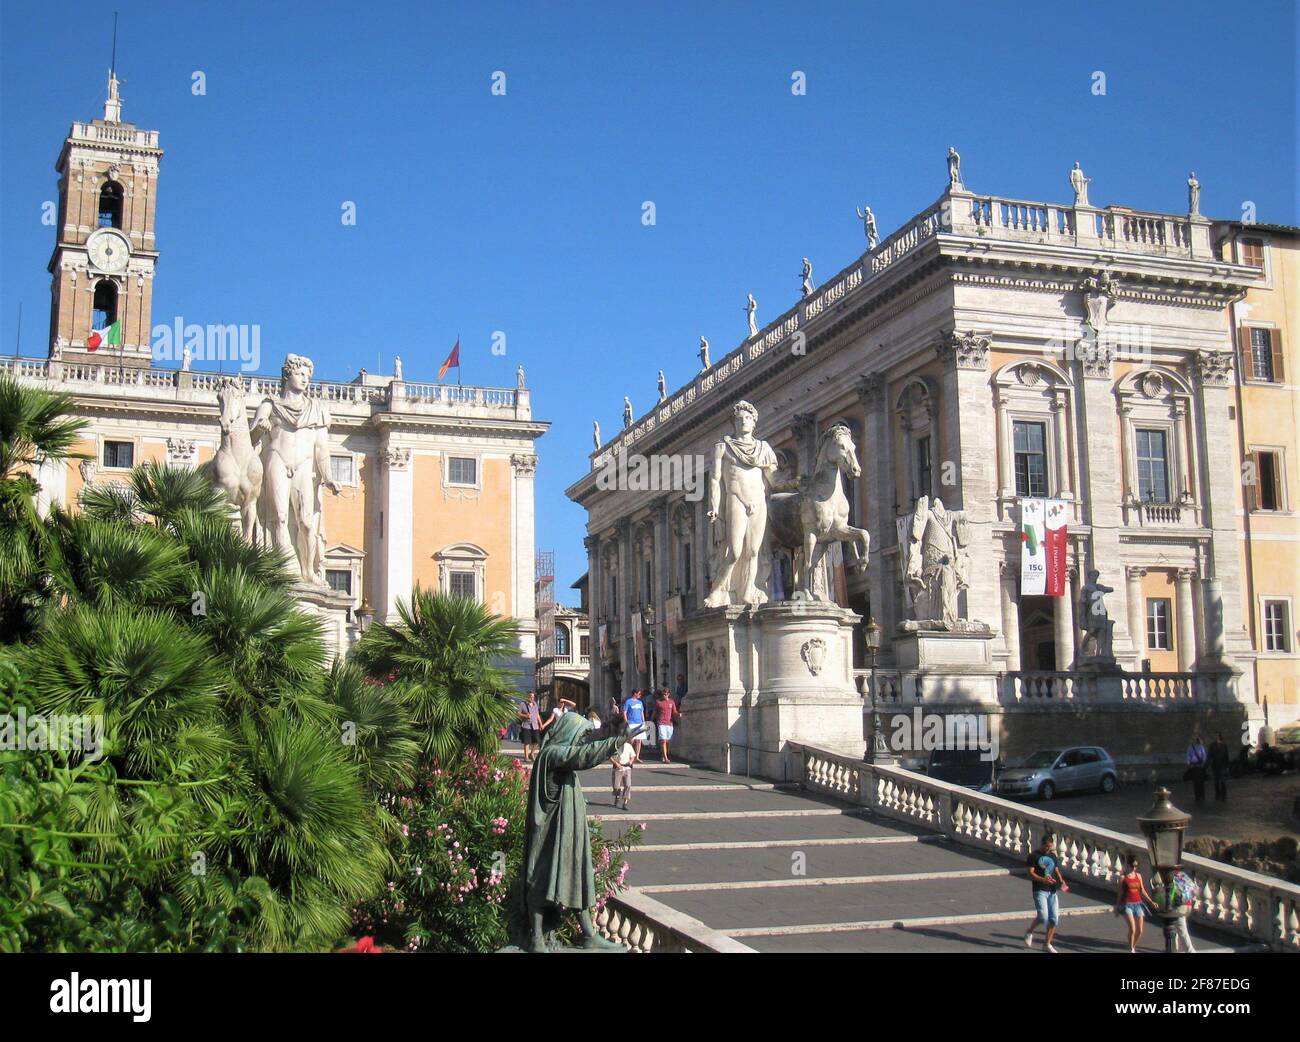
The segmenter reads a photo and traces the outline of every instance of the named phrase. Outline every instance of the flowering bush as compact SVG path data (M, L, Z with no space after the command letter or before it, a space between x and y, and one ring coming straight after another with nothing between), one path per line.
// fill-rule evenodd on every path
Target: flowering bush
M529 774L520 761L499 755L483 756L470 749L458 763L445 766L431 759L422 766L412 787L387 795L385 803L398 825L391 851L397 869L383 893L355 908L353 916L355 933L373 935L376 942L413 951L491 952L507 944L508 895L521 870ZM618 840L606 840L597 821L589 821L599 904L623 887L628 867L621 854L639 841L642 829L636 825Z

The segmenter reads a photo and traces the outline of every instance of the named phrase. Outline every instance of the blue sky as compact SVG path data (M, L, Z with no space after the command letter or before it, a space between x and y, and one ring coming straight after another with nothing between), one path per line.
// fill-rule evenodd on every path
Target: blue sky
M539 445L537 545L556 550L560 591L585 570L584 515L562 493L585 468L593 417L614 434L628 393L639 415L652 404L659 366L674 389L695 374L700 333L719 358L743 339L745 292L756 294L761 324L794 303L805 253L820 282L853 260L865 246L854 206L872 205L883 237L941 193L948 145L960 149L968 188L1017 198L1066 201L1068 169L1077 158L1092 179L1091 202L1175 211L1185 208L1187 171L1197 170L1207 215L1237 218L1251 200L1261 222L1297 223L1295 6L1287 2L1092 4L852 3L471 5L199 3L167 4L4 3L0 25L0 351L12 352L23 303L22 352L46 354L52 228L40 223L41 204L56 194L53 164L70 121L101 115L114 6L121 12L118 54L125 118L162 135L154 322L259 323L266 372L289 350L313 355L320 377L342 379L402 357L407 380L429 379L459 333L465 383L512 386L516 364L525 365L537 415L554 423ZM490 94L492 74L506 72L506 96ZM356 226L340 222L344 201L357 203ZM206 74L206 96L191 94L193 71ZM489 349L496 330L507 334L504 358ZM644 201L655 202L657 224L641 224ZM806 74L807 95L791 94L794 72ZM1092 93L1095 71L1106 73L1106 95Z

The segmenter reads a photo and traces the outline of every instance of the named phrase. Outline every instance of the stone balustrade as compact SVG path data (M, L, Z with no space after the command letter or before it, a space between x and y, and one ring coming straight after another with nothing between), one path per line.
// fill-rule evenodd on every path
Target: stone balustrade
M1003 674L1003 701L1007 704L1032 704L1047 700L1067 702L1129 702L1214 704L1231 701L1231 692L1225 689L1233 680L1226 674L1185 672L1098 674L1080 671L1014 671Z
M607 900L594 915L595 928L607 939L620 943L634 953L755 953L753 949L658 901L633 889L628 889Z
M0 356L0 371L50 390L76 395L122 394L127 389L132 397L205 403L216 406L218 390L223 380L237 380L252 399L277 391L280 378L273 376L231 374L126 366L110 363L43 360ZM525 389L499 388L391 381L384 386L312 380L307 393L328 403L333 414L365 416L377 412L470 414L495 417L507 412L512 419L531 419L529 392Z
M1146 844L1141 839L947 783L895 767L869 764L812 747L791 745L790 752L797 760L795 777L808 789L866 808L871 812L938 831L954 842L990 851L1022 863L1046 830L1055 834L1061 863L1067 875L1108 891L1115 887L1129 853L1146 860ZM1201 890L1192 915L1201 924L1254 940L1278 951L1300 952L1300 886L1194 855L1184 855L1183 868L1194 877Z

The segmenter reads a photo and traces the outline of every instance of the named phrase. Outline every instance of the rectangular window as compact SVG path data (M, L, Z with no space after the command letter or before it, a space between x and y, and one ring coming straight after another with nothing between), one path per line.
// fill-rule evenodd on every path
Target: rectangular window
M914 498L931 495L932 489L932 473L930 448L931 440L929 436L918 438L916 445L916 475L917 485Z
M1248 470L1246 477L1250 508L1254 510L1274 511L1283 509L1281 489L1281 461L1279 452L1267 450L1254 450L1249 455L1249 462L1253 465L1253 476Z
M112 441L105 441L103 445L103 466L107 468L114 468L129 469L133 467L134 446L132 442Z
M1241 263L1260 268L1264 268L1264 244L1262 239L1254 238L1244 238L1240 240L1241 252Z
M334 455L330 457L331 478L340 485L349 486L355 485L355 463L353 457L349 455Z
M352 592L352 571L348 569L326 569L326 575L327 585L333 590L350 596Z
M1140 500L1145 503L1169 503L1167 431L1139 429L1136 431L1138 492Z
M1046 428L1043 423L1015 421L1013 427L1013 443L1015 458L1015 472L1016 494L1023 497L1040 498L1047 496L1047 467L1045 447Z
M653 603L654 599L652 584L652 563L649 559L643 562L643 579L642 600L646 603Z
M448 460L448 480L451 485L477 485L477 460L473 458L451 457Z
M585 634L580 636L580 655L582 659L589 659L590 655L590 636Z
M1272 652L1290 652L1289 603L1283 600L1265 600L1264 605L1264 650Z
M692 548L690 543L684 543L681 548L682 560L682 590L688 593L692 588L692 561L691 552Z
M1170 631L1170 618L1171 602L1167 599L1148 599L1146 604L1147 650L1172 650Z
M1271 330L1263 327L1253 327L1249 329L1251 358L1250 363L1254 379L1269 382L1275 382Z
M471 571L451 571L449 578L449 592L451 596L477 600L476 575Z

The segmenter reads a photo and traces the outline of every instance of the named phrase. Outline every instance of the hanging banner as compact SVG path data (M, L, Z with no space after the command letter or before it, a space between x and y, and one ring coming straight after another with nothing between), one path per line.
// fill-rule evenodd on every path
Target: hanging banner
M1047 595L1053 597L1066 596L1067 520L1067 503L1061 500L1045 500L1046 565L1045 588Z
M681 615L681 595L674 595L665 600L665 623L666 631L670 637L675 635L679 626Z
M634 639L634 655L637 667L642 672L647 672L647 644L643 617L640 612L635 612L631 617Z
M1020 591L1022 596L1040 596L1046 593L1047 565L1046 554L1045 501L1040 499L1020 499L1021 521L1021 574Z
M1061 500L1021 499L1021 596L1045 595L1055 597L1066 596L1067 503Z
M604 660L608 655L607 625L601 622L598 627L598 642L600 657Z

